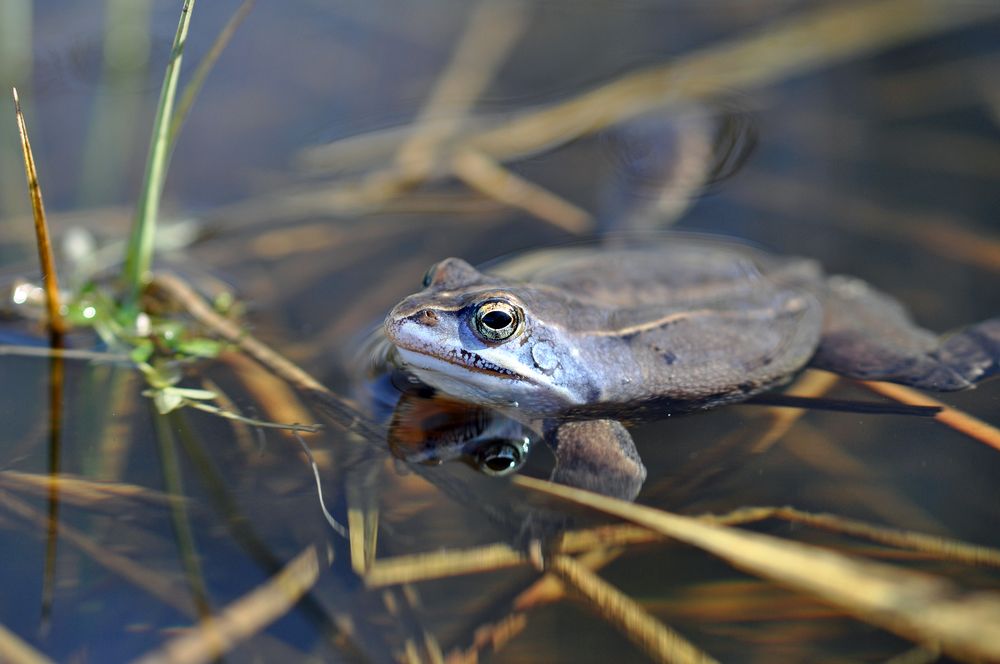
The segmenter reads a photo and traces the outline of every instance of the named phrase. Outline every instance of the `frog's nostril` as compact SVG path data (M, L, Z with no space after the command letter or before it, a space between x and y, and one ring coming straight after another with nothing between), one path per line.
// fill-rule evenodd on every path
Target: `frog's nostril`
M438 318L437 313L430 309L423 309L412 316L412 319L417 323L429 327L433 327L437 325L439 319Z

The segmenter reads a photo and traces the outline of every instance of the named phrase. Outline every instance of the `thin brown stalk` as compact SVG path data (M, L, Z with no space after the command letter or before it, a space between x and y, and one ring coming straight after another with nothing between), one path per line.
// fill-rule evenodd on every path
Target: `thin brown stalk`
M590 229L593 224L592 216L581 208L506 169L495 160L481 151L464 148L452 157L453 174L472 188L499 201L528 212L570 233L581 234Z
M682 664L715 662L716 660L696 647L674 630L657 620L643 609L640 605L569 556L555 555L546 561L546 569L552 571L589 601L598 614L621 631L631 640L645 651L656 661Z
M54 335L62 335L66 330L66 325L61 313L57 276L54 257L49 235L42 196L25 122L16 88L12 88L17 124L20 136L26 176L32 206L37 247L46 297L46 306L49 328Z
M437 149L461 124L462 118L488 84L511 48L524 29L525 8L520 2L512 1L481 0L471 11L471 15L447 66L437 80L431 93L413 124L414 131L406 140L396 153L395 164L405 180L426 178L433 166Z
M528 564L528 557L503 542L461 550L451 550L399 556L378 560L361 569L366 586L374 588L498 570ZM564 533L556 549L559 553L568 554L662 540L662 536L648 529L625 524Z
M756 507L742 508L731 513L718 516L706 515L700 518L708 522L733 525L755 522L773 518L800 523L838 533L867 539L886 545L928 553L938 558L969 564L1000 567L1000 550L947 538L881 526L833 514L805 512L789 506L779 507Z
M868 381L862 383L866 388L900 402L909 405L932 406L942 408L934 419L951 428L965 435L1000 451L1000 429L968 414L925 395L917 390L900 385L882 382Z
M478 652L489 646L493 652L497 652L524 630L527 625L527 616L520 612L512 612L498 622L480 627L475 632L472 645L466 650L455 649L449 652L445 660L448 664L476 664L479 660Z
M363 575L365 585L371 588L407 583L458 575L492 571L525 564L528 560L523 554L502 543L498 543L466 550L446 551L410 555L376 561Z
M239 324L218 314L198 293L179 277L161 272L155 276L154 283L158 288L199 322L220 337L234 344L263 365L297 388L309 394L320 408L337 424L347 430L354 431L373 438L379 438L384 434L377 425L369 421L352 403L330 391L317 380L299 367L247 333Z
M219 359L227 365L240 382L243 389L263 411L265 417L257 418L278 422L290 422L305 423L315 419L301 402L297 394L289 388L287 382L283 381L244 355L233 352L223 352Z
M372 487L379 486L374 477L366 477L367 481L358 481L352 478L348 481L346 489L349 541L352 569L361 577L374 567L378 533L379 509ZM372 471L377 473L377 467L373 466Z
M136 661L142 664L195 664L217 659L288 612L315 584L320 572L318 556L315 547L309 546L266 582L226 607L222 612L203 621L197 626L163 645L161 649L147 654Z
M947 1L927 2L920 0L880 0L876 2L843 3L804 12L749 36L743 36L685 55L672 62L627 75L561 103L519 115L512 120L483 127L482 119L472 119L461 128L456 150L473 147L502 162L552 148L584 135L656 110L678 107L736 89L759 87L813 69L973 22L995 14L998 9L987 4L963 5L960 12ZM387 152L391 143L406 139L414 128L409 127L357 137L310 150L304 158L314 165L335 163L341 168L347 163L373 159ZM378 172L387 180L380 189L382 193L398 190L395 180L403 179L397 169L391 168ZM359 203L357 196L347 196L354 205ZM356 190L357 184L350 184L344 191Z
M519 475L512 482L529 489L562 498L645 526L710 553L749 573L796 589L839 607L859 619L920 643L940 644L942 651L955 657L973 659L1000 659L1000 592L964 590L947 580L874 562L856 559L822 548L769 536L701 522L694 519Z
M522 117L469 138L469 144L502 161L534 152L542 146L553 146L659 108L673 107L731 90L760 86L833 63L995 15L999 7L987 5L963 5L960 12L953 3L916 0L879 0L836 4L801 13L754 34L693 52L671 63L631 74L567 101Z

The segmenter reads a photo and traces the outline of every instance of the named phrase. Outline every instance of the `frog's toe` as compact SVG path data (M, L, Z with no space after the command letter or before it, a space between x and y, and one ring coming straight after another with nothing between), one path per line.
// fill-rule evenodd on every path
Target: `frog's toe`
M631 436L622 424L615 420L601 419L596 420L568 422L551 426L548 436L555 450L556 465L550 480L563 484L626 500L632 500L637 496L646 477L646 470L640 459Z

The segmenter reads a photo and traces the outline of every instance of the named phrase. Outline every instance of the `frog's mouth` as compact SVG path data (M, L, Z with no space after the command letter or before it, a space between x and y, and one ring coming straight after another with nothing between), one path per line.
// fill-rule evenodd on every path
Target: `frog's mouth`
M447 372L450 376L457 377L454 369L449 370L441 365L449 365L453 367L458 367L465 371L469 371L507 380L522 381L528 381L525 376L490 362L476 353L463 349L451 350L444 354L432 354L396 345L401 357L406 364L430 370L441 370Z

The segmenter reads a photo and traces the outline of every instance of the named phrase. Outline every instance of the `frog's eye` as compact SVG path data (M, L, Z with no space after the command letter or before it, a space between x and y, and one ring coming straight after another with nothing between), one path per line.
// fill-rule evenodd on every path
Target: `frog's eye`
M479 470L485 474L493 476L503 476L518 470L523 464L527 457L527 440L519 441L496 439L485 443L475 452L476 464Z
M523 313L521 309L503 300L488 300L477 305L473 315L474 329L483 340L489 342L500 342L508 340L520 332L523 321Z
M433 280L434 274L437 267L437 263L431 265L425 273L422 280L422 285L425 289L430 286Z

